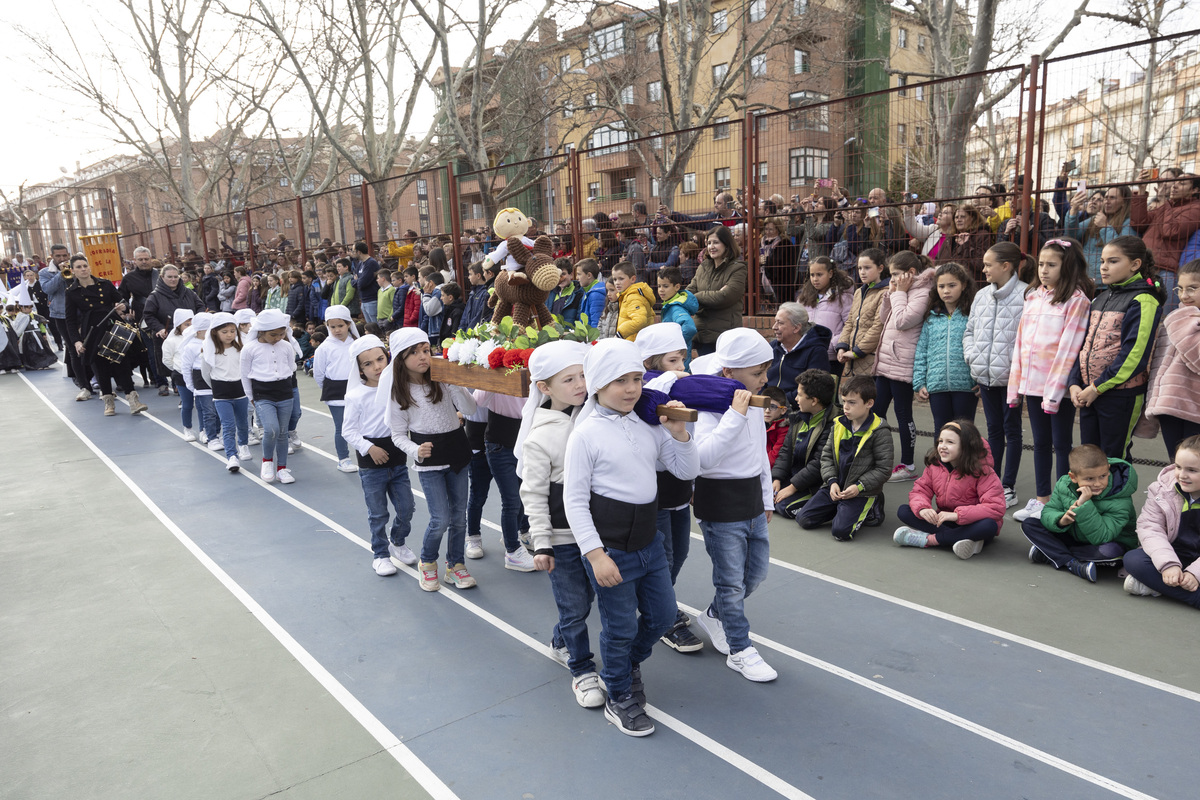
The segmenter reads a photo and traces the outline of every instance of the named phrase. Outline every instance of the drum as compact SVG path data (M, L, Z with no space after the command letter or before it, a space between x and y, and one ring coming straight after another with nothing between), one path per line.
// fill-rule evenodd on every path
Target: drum
M134 342L138 339L139 334L137 328L127 323L115 321L110 328L101 338L98 345L96 355L114 364L118 364L125 358Z

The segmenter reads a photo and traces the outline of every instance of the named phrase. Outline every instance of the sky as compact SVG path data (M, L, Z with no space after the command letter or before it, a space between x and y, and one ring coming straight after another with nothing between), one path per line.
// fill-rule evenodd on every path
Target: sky
M63 175L62 170L74 173L76 161L85 166L122 151L96 124L89 124L87 109L80 106L76 98L54 90L38 63L39 56L32 43L16 35L14 26L47 33L59 30L54 8L48 3L8 0L0 5L0 25L13 33L1 55L6 86L2 94L10 111L5 124L0 126L0 151L6 155L0 162L0 189L12 193L21 182L35 183L55 180ZM88 21L102 9L111 19L121 12L111 0L55 0L54 4L82 38L86 37L91 26ZM1112 40L1108 35L1111 28L1086 19L1058 50L1061 55L1103 46ZM1045 27L1048 36L1059 27L1054 22L1055 9L1065 19L1076 2L1066 3L1050 2ZM211 120L198 119L194 124L204 134L210 133L217 122L215 114ZM1110 6L1119 0L1092 0ZM1004 0L1010 3L1025 0Z

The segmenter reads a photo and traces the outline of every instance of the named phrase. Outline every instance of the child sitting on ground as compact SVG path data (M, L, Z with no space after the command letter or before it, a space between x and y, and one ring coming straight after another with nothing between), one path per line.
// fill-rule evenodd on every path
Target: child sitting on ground
M1137 520L1137 534L1141 546L1125 553L1124 565L1128 573L1124 585L1125 591L1136 596L1168 596L1200 609L1200 436L1191 436L1180 442L1176 449L1173 464L1164 468L1148 490L1148 499Z
M1137 474L1128 462L1115 458L1107 458L1098 445L1086 444L1074 448L1069 455L1069 473L1059 479L1039 518L1032 517L1022 522L1022 530L1032 546L1028 554L1030 563L1049 563L1056 569L1065 567L1072 573L1091 582L1097 581L1097 564L1117 565L1128 550L1137 547L1136 515L1132 498L1137 488Z
M821 473L823 485L796 515L797 523L806 530L832 523L832 536L839 541L850 541L863 525L877 526L883 523L883 488L892 471L894 452L891 431L888 425L872 411L876 393L874 380L864 374L843 379L840 391L844 413L832 421L832 430L821 456Z
M824 370L809 369L799 375L796 397L799 413L807 419L792 424L775 460L772 471L775 511L788 519L795 519L796 513L822 485L821 470L821 458L831 430L829 407L833 401L836 384L832 374Z
M788 407L786 394L778 386L767 386L762 391L762 395L768 397L770 401L769 407L764 410L764 421L767 431L767 448L769 464L773 465L787 435L789 430Z
M944 423L939 431L936 444L925 457L925 469L910 491L908 504L899 506L897 514L903 525L894 532L894 541L901 546L923 547L950 546L957 557L965 560L982 551L984 544L998 535L1006 509L1003 487L993 468L990 454L974 424L965 419Z

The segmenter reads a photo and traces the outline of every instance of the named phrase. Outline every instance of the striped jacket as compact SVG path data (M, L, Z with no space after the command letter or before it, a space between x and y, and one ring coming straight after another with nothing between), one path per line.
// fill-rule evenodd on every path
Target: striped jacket
M1150 362L1161 314L1161 305L1156 288L1139 273L1122 282L1100 291L1092 302L1087 330L1068 385L1084 387L1093 384L1101 395L1110 392L1122 395L1144 394L1147 388Z
M1066 390L1067 382L1087 328L1090 303L1082 290L1077 289L1065 303L1053 304L1054 291L1040 285L1027 296L1014 344L1014 353L1008 385L1007 402L1014 407L1022 396L1042 397L1042 409L1047 413L1056 413Z

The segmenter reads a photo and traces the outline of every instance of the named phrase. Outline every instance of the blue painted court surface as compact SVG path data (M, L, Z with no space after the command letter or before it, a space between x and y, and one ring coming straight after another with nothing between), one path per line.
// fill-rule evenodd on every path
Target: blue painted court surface
M76 435L109 458L95 467L123 475L145 495L128 494L119 503L154 506L202 554L307 653L337 697L342 690L368 713L355 716L387 747L371 720L396 738L413 760L400 761L434 797L483 798L990 798L1195 798L1200 717L1195 636L1200 617L1176 603L1125 596L1112 575L1094 585L1026 563L1018 524L1007 520L999 544L966 563L944 553L895 549L890 539L896 518L847 545L828 542L828 531L804 533L784 519L771 522L774 562L767 580L746 605L756 645L780 676L771 684L752 684L730 670L710 646L687 656L660 645L643 669L656 734L642 740L621 736L599 711L576 706L567 672L547 655L555 609L545 574L504 571L495 487L485 514L485 559L467 563L479 587L423 593L409 568L390 579L373 575L359 477L337 472L330 421L308 385L304 388L303 451L289 460L298 481L292 486L266 485L257 478L258 451L239 476L228 475L217 455L181 440L175 398L148 397L148 419L102 418L97 402L72 403L75 388L55 370L5 380L2 397L30 404L30 413L57 408ZM705 608L712 594L710 565L698 534L676 588L679 602L692 611ZM1080 629L1046 619L1091 608L1097 616ZM416 549L427 518L419 495L409 543ZM892 513L910 483L887 489ZM920 602L935 593L945 575L945 603ZM589 631L596 650L600 623L593 612ZM164 522L162 537L178 535Z

